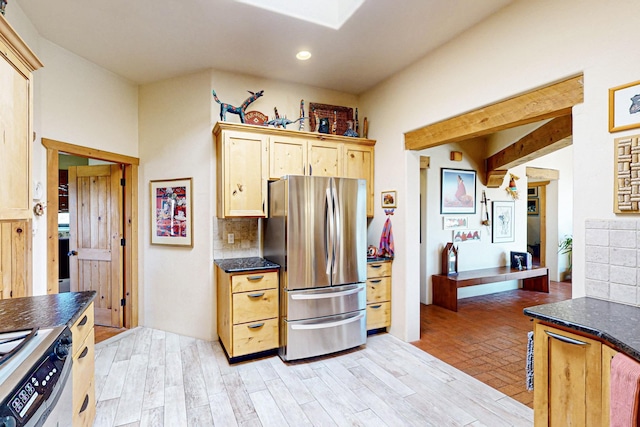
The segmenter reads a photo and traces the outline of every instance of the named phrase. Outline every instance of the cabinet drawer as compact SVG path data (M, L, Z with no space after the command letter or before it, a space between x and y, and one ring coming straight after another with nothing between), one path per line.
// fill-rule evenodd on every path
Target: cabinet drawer
M230 356L234 357L273 349L279 347L278 332L278 318L271 318L273 319L264 320L257 322L241 324L233 326L233 354Z
M233 315L232 324L246 323L278 316L278 289L269 289L250 292L240 293L233 294L232 311Z
M73 419L72 423L73 427L92 427L95 418L96 412L95 390L93 376L88 387L76 400L74 396L73 409Z
M71 354L75 356L80 350L81 345L94 327L94 305L92 302L87 308L84 313L83 312L71 328L72 338L73 342L72 344L73 350Z
M265 289L274 289L278 287L278 275L277 271L271 271L269 272L256 272L252 274L245 274L232 276L231 281L231 288L233 293Z
M74 407L82 403L87 387L87 385L93 382L95 361L95 348L94 344L95 334L93 330L92 330L83 343L78 346L80 349L77 355L73 356L73 393Z
M390 301L391 297L391 277L381 277L379 278L373 278L367 279L367 304L385 302Z
M389 276L391 276L391 262L372 262L367 264L367 277L370 278Z
M368 305L366 309L367 313L367 330L375 329L379 328L388 327L390 324L390 302L384 302L382 303L376 303Z

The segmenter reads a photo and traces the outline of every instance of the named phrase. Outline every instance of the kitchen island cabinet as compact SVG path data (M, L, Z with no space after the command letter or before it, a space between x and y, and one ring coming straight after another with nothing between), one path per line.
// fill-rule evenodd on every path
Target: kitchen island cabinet
M367 318L366 327L367 331L385 328L389 328L391 321L391 259L378 258L369 261L367 264L367 281L366 304Z
M217 324L219 338L230 360L249 355L277 349L279 345L279 294L278 265L257 257L250 258L223 260L215 260L217 287Z
M95 388L95 342L94 319L94 306L92 301L85 310L71 327L72 337L73 341L72 346L73 367L72 371L73 389L72 393L73 405L73 427L87 427L92 425L94 420L96 411Z
M640 317L640 308L592 298L577 298L570 300L528 308L524 312L535 320L534 338L534 417L536 426L562 426L566 425L609 426L611 360L619 351L640 362L640 327L635 320Z
M254 125L217 122L213 131L216 138L216 152L218 168L218 217L266 217L268 213L259 201L266 200L267 184L268 180L276 180L286 175L303 175L345 177L363 179L367 180L367 216L372 217L374 213L373 179L374 175L374 146L376 141L367 139L272 128ZM236 138L246 141L242 148L237 148L235 152L227 147L230 143L225 135L232 135ZM237 167L252 168L249 176L228 176ZM258 150L263 157L258 159ZM263 182L258 183L260 174Z

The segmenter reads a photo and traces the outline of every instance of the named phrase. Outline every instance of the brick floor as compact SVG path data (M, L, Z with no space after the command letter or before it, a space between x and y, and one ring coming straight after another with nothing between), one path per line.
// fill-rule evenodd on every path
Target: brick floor
M528 406L533 408L533 393L526 390L525 379L527 332L533 329L531 320L522 313L524 308L571 298L571 282L551 282L549 294L519 289L459 300L457 313L432 305L421 305L421 340L411 343L425 351L510 396Z

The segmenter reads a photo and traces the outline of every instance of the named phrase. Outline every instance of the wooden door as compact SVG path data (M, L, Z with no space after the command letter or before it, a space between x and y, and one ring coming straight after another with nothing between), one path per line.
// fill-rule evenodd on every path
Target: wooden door
M25 220L23 221L0 221L0 299L14 298L28 296L32 295L31 272L31 220Z
M600 426L602 405L601 382L601 343L584 337L536 323L535 331L534 362L534 419L536 426L562 427L567 426Z
M342 161L342 144L337 144L333 142L309 141L308 146L308 154L309 170L306 175L318 176L337 177L343 176Z
M238 132L225 132L223 162L224 190L224 217L265 217L268 209L266 200L267 184L267 165L268 159L267 152L268 148L267 137L263 135Z
M369 146L357 145L351 145L345 144L344 149L344 176L350 178L367 179L367 217L373 217L374 213L374 190L373 186L374 156L374 148Z
M272 136L270 139L269 162L269 180L276 180L286 175L303 175L307 174L307 151L306 141L302 139L288 137Z
M95 303L95 323L104 326L122 327L123 321L121 302L123 295L123 272L121 239L123 234L121 217L122 207L121 165L98 165L69 167L70 253L70 279L72 291L84 291L93 290L97 292Z

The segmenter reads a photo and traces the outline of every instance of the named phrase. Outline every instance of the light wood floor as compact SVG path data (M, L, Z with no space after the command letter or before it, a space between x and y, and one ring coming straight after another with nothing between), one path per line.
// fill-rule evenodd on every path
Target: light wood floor
M385 333L369 337L366 347L332 356L286 364L275 356L230 366L220 345L147 328L137 328L96 344L96 380L97 416L94 426L297 426L533 426L533 410L411 345Z

